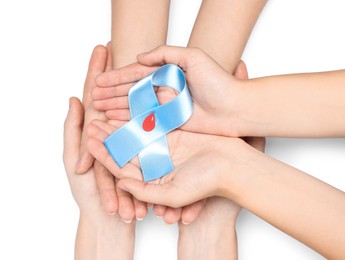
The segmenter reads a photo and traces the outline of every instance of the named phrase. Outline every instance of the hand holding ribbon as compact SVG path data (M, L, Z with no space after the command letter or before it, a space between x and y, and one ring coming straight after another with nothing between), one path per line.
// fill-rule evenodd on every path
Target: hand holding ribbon
M130 65L124 68L104 73L97 78L97 84L98 86L92 94L94 100L94 104L97 109L106 111L107 118L118 120L129 120L130 116L124 98L117 93L123 93L128 86L127 83L134 82L146 76L156 68L151 66L160 66L166 63L171 63L176 64L185 71L189 89L193 98L193 105L194 109L193 114L186 124L182 125L181 129L187 131L228 136L239 136L237 110L240 105L243 86L244 81L238 80L233 76L228 73L211 58L200 49L165 46L161 46L152 51L138 56L138 63ZM163 101L166 95L163 93L157 93L158 100Z
M175 65L165 65L135 84L130 90L128 96L129 103L132 120L127 123L115 132L104 141L105 145L115 162L121 167L138 154L145 182L159 178L173 170L173 165L170 158L169 151L166 139L166 134L182 125L190 118L193 110L191 96L190 96L184 75L181 69ZM168 86L174 89L179 93L176 98L165 104L160 106L154 91L154 86Z

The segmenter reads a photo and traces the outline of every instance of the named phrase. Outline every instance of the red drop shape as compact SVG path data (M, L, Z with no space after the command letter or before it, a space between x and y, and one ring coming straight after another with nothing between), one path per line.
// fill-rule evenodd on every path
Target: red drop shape
M153 130L155 127L155 118L154 113L152 113L146 117L143 122L142 127L145 131L149 132Z

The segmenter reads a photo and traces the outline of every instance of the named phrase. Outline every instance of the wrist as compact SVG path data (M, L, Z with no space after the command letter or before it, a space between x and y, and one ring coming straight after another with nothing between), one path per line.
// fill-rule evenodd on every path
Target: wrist
M220 144L218 150L222 153L219 155L220 169L220 175L218 179L217 187L218 187L216 195L224 197L237 203L239 202L239 196L243 193L243 189L246 187L246 183L253 177L253 164L260 158L257 156L262 154L254 148L249 145L244 141L240 138L228 138Z
M216 220L212 217L208 217L205 219L197 220L189 225L179 224L178 254L178 258L191 260L196 259L200 260L205 259L237 259L236 228L235 230L237 215L236 213L236 217L223 217ZM219 215L219 211L211 213L209 216ZM204 226L208 228L200 228Z
M217 121L216 125L219 132L215 134L232 137L239 137L244 136L247 131L248 125L248 114L252 111L248 111L248 98L247 93L249 86L249 80L240 80L234 77L228 77L225 90L224 97L222 100L220 108L221 108L217 113Z
M260 86L261 81L251 80L242 80L233 78L231 84L231 93L228 95L231 96L231 103L229 102L232 106L227 105L226 110L226 114L224 120L226 123L226 127L228 132L227 136L237 137L254 136L262 136L263 131L262 127L264 124L260 115L260 110L263 106L262 101L265 101L265 98L261 96L261 90Z
M93 231L100 239L108 239L112 237L116 237L118 232L125 234L131 235L134 231L135 225L135 220L130 223L125 223L117 213L113 215L108 214L104 211L96 213L85 213L81 211L79 220L81 224Z
M88 214L81 211L79 222L75 248L75 260L86 260L91 259L95 260L126 259L133 259L134 249L134 233L135 223L128 224L124 223L118 215L108 215L107 213L101 214Z

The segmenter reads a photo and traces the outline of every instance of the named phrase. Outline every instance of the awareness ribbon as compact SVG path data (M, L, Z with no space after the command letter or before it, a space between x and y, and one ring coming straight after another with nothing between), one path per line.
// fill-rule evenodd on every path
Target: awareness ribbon
M144 181L150 181L162 177L174 169L170 156L166 135L171 131L181 126L191 117L193 110L192 101L183 71L177 66L172 64L168 64L158 69L132 86L129 91L128 99L131 117L130 121L110 135L104 142L106 147L113 159L117 164L121 168L134 157L138 154ZM153 86L166 86L172 88L179 93L176 97L164 105L159 105Z

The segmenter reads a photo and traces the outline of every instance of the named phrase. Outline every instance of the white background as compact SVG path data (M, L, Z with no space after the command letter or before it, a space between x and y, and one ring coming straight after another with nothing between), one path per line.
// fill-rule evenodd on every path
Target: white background
M0 140L0 259L13 259L60 260L73 258L74 239L78 217L78 209L72 198L62 163L62 141L63 123L68 105L68 98L73 95L80 97L90 54L95 44L105 44L110 38L110 0L76 0L72 1L16 0L10 1L0 0L0 111L1 115ZM345 2L341 0L272 0L267 5L254 30L243 57L247 64L251 77L299 72L321 71L345 68ZM297 139L268 139L267 152L272 156L313 175L345 191L345 139ZM238 221L239 259L323 259L319 255L243 209ZM167 226L150 214L137 228L136 259L176 259L176 249L177 229L175 225ZM172 4L168 44L185 46L201 0L174 0Z

